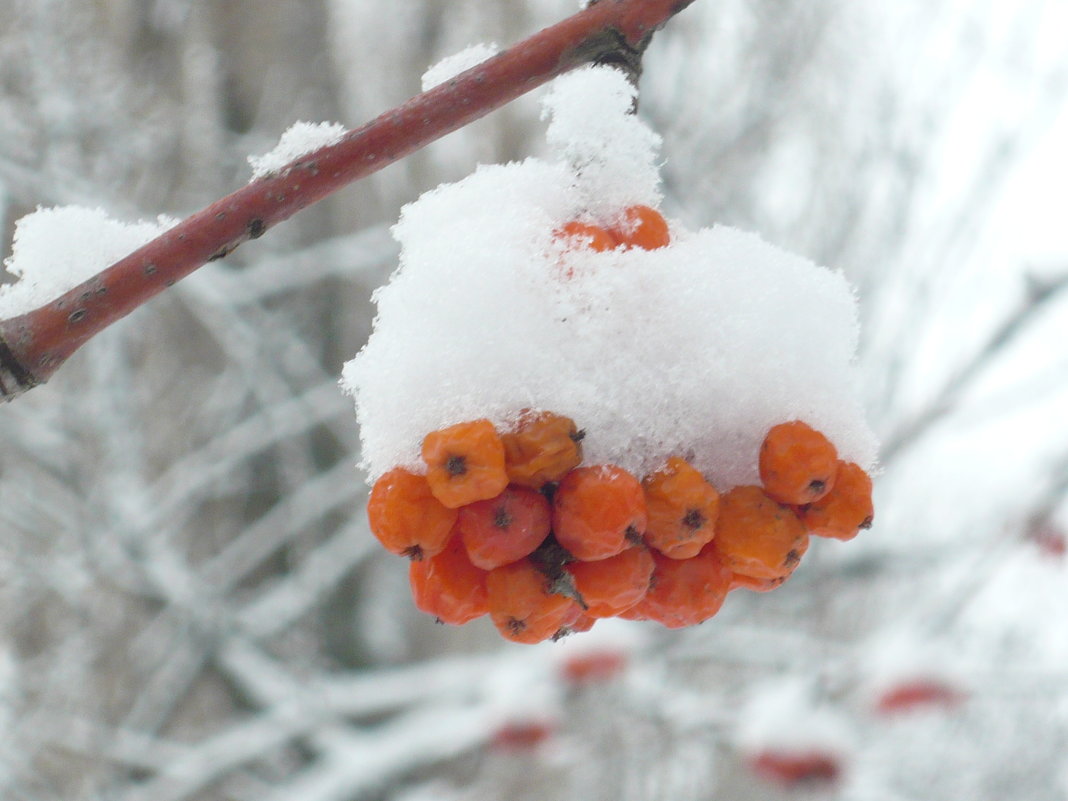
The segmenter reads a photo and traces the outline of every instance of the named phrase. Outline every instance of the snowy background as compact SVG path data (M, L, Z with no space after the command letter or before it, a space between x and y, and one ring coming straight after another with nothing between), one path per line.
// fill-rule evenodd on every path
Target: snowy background
M716 620L679 633L625 623L544 648L503 645L487 620L459 629L436 626L410 606L404 563L380 552L366 528L358 426L336 377L370 332L370 295L394 269L398 253L388 231L403 204L486 163L546 154L537 96L524 99L304 213L186 280L83 348L48 384L0 410L0 799L480 801L484 799L832 799L900 801L1068 798L1068 571L1064 534L1068 521L1068 240L1064 186L1068 185L1068 2L934 2L699 0L656 37L646 57L640 113L663 138L664 213L693 230L722 221L846 273L861 297L860 392L882 447L875 527L851 543L816 542L790 584L769 595L734 593ZM416 93L428 65L478 42L505 45L576 10L575 0L402 0L389 6L364 0L192 2L188 0L0 0L0 227L8 254L15 220L40 205L80 204L128 221L184 216L249 180L248 155L267 153L295 120L362 122Z

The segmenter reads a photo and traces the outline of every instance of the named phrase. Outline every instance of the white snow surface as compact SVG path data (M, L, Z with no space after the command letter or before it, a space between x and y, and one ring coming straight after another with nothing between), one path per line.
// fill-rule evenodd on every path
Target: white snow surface
M264 177L280 170L293 161L307 154L340 141L346 131L345 126L339 123L322 122L318 123L297 121L284 132L275 148L260 156L251 155L246 158L253 170L252 181Z
M363 445L362 464L372 480L395 465L421 471L420 444L427 432L483 416L504 429L527 407L569 415L585 431L584 460L586 464L614 463L643 476L674 454L686 456L720 489L758 481L757 454L765 433L773 424L801 418L829 436L842 457L872 468L876 443L863 418L852 368L858 333L854 295L841 275L761 241L757 236L722 226L690 232L673 223L671 246L653 251L568 249L552 232L571 219L609 225L626 205L656 201L656 138L629 110L633 89L617 71L586 68L558 81L547 105L553 115L549 137L560 159L485 166L458 183L439 187L406 207L393 231L402 248L399 269L374 296L378 312L370 341L343 370L342 384L355 398Z
M738 716L737 742L742 750L752 754L767 750L791 754L819 751L833 755L845 756L851 752L854 740L849 723L839 710L827 703L821 702L805 679L788 678L775 680L755 687Z
M111 218L103 209L71 206L38 209L16 221L12 254L3 261L7 271L19 280L0 286L0 318L16 316L36 309L82 283L163 233L179 221L161 216L154 222L127 223Z
M448 81L469 69L496 55L500 49L496 43L479 43L444 58L427 69L422 77L422 91L426 92Z

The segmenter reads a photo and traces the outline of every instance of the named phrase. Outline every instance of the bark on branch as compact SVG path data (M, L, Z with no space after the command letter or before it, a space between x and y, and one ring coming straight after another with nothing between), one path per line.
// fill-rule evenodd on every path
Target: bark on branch
M349 132L338 143L298 159L276 173L253 182L205 208L73 290L27 314L0 321L0 398L6 401L47 380L74 351L95 334L208 261L225 256L247 240L258 238L273 226L337 190L400 159L573 68L588 63L612 63L636 77L642 55L654 32L694 0L599 0L580 13L538 33L476 67Z

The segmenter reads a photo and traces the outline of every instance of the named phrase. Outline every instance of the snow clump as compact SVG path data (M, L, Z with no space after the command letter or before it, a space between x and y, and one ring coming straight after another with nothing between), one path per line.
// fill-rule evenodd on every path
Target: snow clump
M7 271L19 280L0 286L0 318L13 317L36 309L77 286L157 237L176 224L177 220L161 216L154 222L127 223L110 218L104 210L71 206L38 209L16 221L11 255L3 261Z
M478 65L499 53L499 46L495 43L480 43L468 47L461 51L444 58L426 70L422 77L422 91L426 92L450 80L465 71Z
M487 417L503 431L528 407L570 416L584 432L584 464L614 463L642 477L675 454L688 458L722 492L736 485L759 483L757 457L764 434L775 424L800 418L827 435L842 457L870 470L875 460L875 440L864 420L852 368L859 330L853 292L840 274L769 245L754 235L720 225L693 232L671 223L671 245L654 250L623 249L598 252L553 235L564 223L577 220L610 227L627 205L658 203L658 137L630 112L636 91L620 73L608 68L585 68L557 80L546 103L553 159L481 167L458 183L438 187L404 208L393 233L402 248L399 266L388 284L375 291L378 313L369 343L343 370L342 385L355 399L363 446L362 465L372 481L395 465L425 473L419 450L426 433L464 421Z
M252 180L264 177L280 170L293 161L305 155L325 147L338 143L346 132L345 126L339 123L320 122L316 123L297 121L281 135L278 145L267 153L259 156L249 155L247 159L253 171Z

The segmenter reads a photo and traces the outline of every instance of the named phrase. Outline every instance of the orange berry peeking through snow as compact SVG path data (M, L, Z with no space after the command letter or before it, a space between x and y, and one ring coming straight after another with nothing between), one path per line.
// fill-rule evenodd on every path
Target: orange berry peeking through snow
M670 234L668 224L659 211L648 206L637 205L625 208L619 222L608 231L624 246L652 250L670 245Z
M504 433L501 438L505 449L507 477L511 483L538 490L547 483L559 481L571 470L579 465L582 459L581 442L583 435L570 418L548 412L534 412L528 410L522 414L512 430Z
M768 495L782 503L793 504L807 504L816 501L832 489L836 475L838 460L836 449L822 434L801 421L797 420L773 426L764 439L759 456L759 470L762 483Z
M554 495L553 530L559 544L578 560L604 559L620 553L640 538L646 528L646 509L641 485L635 477L615 464L575 468L562 480Z
M678 457L671 457L665 467L646 477L642 482L646 501L648 520L645 539L649 545L668 557L682 559L694 556L713 538L719 511L720 495L691 464Z
M422 457L427 466L427 480L434 495L444 506L454 509L473 502L495 497L507 486L508 480L505 468L505 451L500 437L489 420L481 419L447 427L426 435L422 445Z

